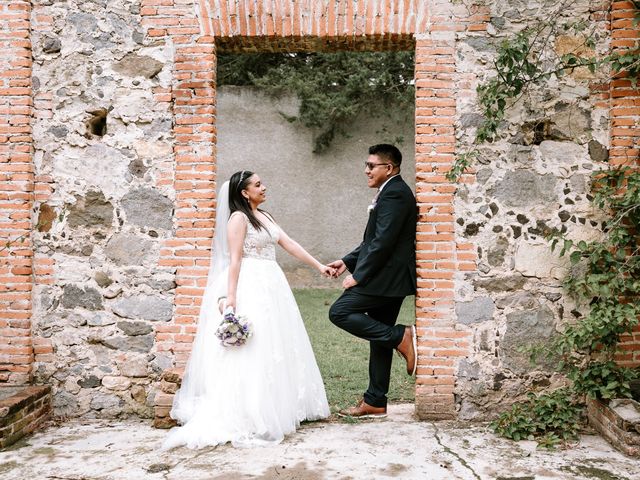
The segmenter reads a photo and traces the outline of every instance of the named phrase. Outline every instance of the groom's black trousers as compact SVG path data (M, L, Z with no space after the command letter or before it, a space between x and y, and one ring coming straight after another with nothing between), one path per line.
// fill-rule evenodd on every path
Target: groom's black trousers
M386 407L389 387L393 351L403 338L405 325L395 325L404 297L384 297L367 295L348 289L334 302L329 311L329 317L332 323L344 330L358 337L370 341L369 376L370 382L367 390L364 394L364 399L367 404L377 407Z

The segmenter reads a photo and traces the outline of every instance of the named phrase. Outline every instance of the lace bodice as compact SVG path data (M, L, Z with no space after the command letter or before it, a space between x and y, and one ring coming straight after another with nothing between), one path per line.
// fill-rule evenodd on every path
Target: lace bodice
M253 258L269 260L276 260L275 246L279 238L279 228L274 224L269 222L265 224L266 229L257 230L249 221L244 213L237 211L231 215L242 215L247 225L247 230L243 245L243 258Z

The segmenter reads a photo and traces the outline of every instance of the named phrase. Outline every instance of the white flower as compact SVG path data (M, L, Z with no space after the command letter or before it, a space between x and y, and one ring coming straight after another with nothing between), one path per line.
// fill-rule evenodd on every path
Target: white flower
M251 324L245 317L240 315L236 316L233 312L231 312L225 316L216 331L216 336L220 339L222 346L236 346L243 345L252 334L251 329Z

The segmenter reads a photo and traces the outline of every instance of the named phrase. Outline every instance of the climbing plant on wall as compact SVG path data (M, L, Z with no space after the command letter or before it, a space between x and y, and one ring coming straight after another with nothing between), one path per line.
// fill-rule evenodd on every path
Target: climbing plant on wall
M249 85L258 87L266 93L276 96L292 92L301 100L298 116L288 117L289 121L298 121L315 131L314 153L325 151L338 134L346 135L350 123L360 115L385 118L389 123L414 118L414 52L399 51L395 52L361 52L257 54L224 54L219 56L217 81L219 85Z
M575 242L559 231L551 230L548 235L551 248L568 257L573 268L564 282L568 292L589 311L585 316L574 323L565 326L563 331L545 351L560 357L560 367L571 381L570 387L541 395L530 394L528 400L516 404L492 424L497 433L512 439L538 438L541 445L550 446L577 436L579 412L585 397L607 399L631 396L629 381L638 376L637 370L620 366L613 360L621 335L629 334L637 324L640 313L640 166L637 158L628 158L626 163L604 166L592 175L590 199L605 218L602 227L602 235L596 240ZM502 41L498 48L494 64L495 75L477 88L478 102L484 119L477 130L474 146L459 155L447 178L455 182L473 163L480 144L500 138L507 110L532 88L544 87L546 81L584 68L592 72L610 71L612 79L626 78L635 88L640 70L640 46L599 56L593 53L594 35L586 25L559 22L557 16ZM559 33L567 30L580 33L584 41L574 52L554 56L550 43ZM634 2L637 11L635 25L640 21L640 2Z

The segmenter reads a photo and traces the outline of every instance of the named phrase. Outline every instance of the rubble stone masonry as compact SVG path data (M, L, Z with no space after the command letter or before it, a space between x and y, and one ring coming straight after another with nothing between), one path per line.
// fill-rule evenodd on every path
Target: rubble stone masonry
M337 51L407 49L415 51L415 131L413 156L405 147L406 162L414 161L418 205L416 322L419 336L419 365L416 383L416 412L422 419L486 419L532 385L552 385L560 380L550 362L531 365L519 347L551 339L562 323L582 315L561 287L569 266L550 249L542 234L549 226L565 230L576 240L599 235L599 219L588 202L589 176L601 160L637 161L640 96L628 79L606 80L579 70L534 89L509 110L500 139L480 147L475 169L453 185L444 177L457 156L472 144L480 119L475 88L491 74L497 43L539 19L547 19L556 2L524 2L425 0L109 0L98 1L0 0L0 240L0 382L51 384L55 414L100 417L166 415L178 378L161 382L162 372L183 368L190 351L207 274L216 203L217 127L216 55L221 52ZM584 2L573 2L558 13L557 22L584 21L594 29L596 44L588 53L602 53L632 45L639 31L631 24L632 2ZM638 366L640 341L636 332L621 344L620 362ZM572 31L549 42L554 54L570 53L584 40Z

